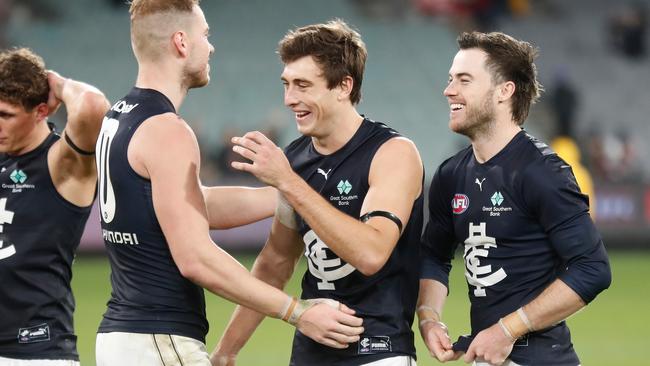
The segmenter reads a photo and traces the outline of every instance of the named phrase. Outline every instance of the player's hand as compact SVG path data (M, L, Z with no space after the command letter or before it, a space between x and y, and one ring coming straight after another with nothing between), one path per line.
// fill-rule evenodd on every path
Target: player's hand
M463 358L466 363L470 363L476 360L486 362L492 365L501 365L506 359L513 349L514 341L508 337L497 323L490 327L478 333L470 345L467 352Z
M277 146L263 134L259 131L247 132L243 137L233 137L231 141L234 145L232 149L241 156L251 161L251 163L241 162L232 162L231 164L234 169L248 172L254 175L261 181L269 185L276 187L280 185L282 179L295 175L282 149Z
M223 355L215 353L213 353L210 358L211 364L213 366L235 366L236 355Z
M362 326L362 319L353 315L356 313L345 305L332 300L324 302L320 302L321 299L312 299L318 303L305 311L300 317L296 325L297 329L302 333L317 342L333 348L343 349L348 347L349 343L353 343L359 341L360 335L364 330Z
M457 360L462 354L462 352L454 352L452 346L450 338L448 334L448 330L445 324L439 321L432 321L423 322L419 328L422 337L432 357L435 357L438 361L443 362L453 360Z
M66 79L60 76L57 72L50 70L47 71L47 76L49 88L48 100L47 101L48 112L48 116L53 115L57 111L61 104L60 96L62 95L62 90Z

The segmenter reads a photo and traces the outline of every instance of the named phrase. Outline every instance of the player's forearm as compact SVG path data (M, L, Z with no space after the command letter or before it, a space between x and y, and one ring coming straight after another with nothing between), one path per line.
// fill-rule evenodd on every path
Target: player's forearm
M354 267L365 275L372 275L382 268L389 257L398 239L397 235L388 238L375 228L341 212L335 208L297 176L293 179L287 179L285 184L278 187L291 205L328 247L342 259Z
M417 312L419 320L420 321L427 319L432 319L435 321L440 321L442 317L442 314L448 291L445 285L435 280L427 279L421 279L420 282L419 293L417 305Z
M236 356L250 338L255 330L263 320L264 316L263 314L241 306L237 306L225 331L214 352L218 356ZM294 270L297 259L283 258L274 255L273 250L267 245L262 251L255 262L251 273L257 278L279 289L283 289Z
M88 151L93 151L94 147L101 125L103 117L110 107L110 105L108 101L100 90L88 84L70 79L59 78L52 89L56 98L61 100L65 105L68 116L68 121L66 125L66 132L78 147Z
M277 200L277 191L271 187L254 188L250 187L236 187L202 187L207 209L209 224L211 229L227 229L252 223L272 216L274 212Z
M213 354L219 356L235 357L238 354L250 338L265 316L262 314L241 306L237 306L230 321L216 347Z
M279 318L286 304L288 297L285 293L253 277L241 264L220 248L211 243L207 245L196 245L193 253L181 259L174 258L183 276L214 293L236 303L255 310L269 316Z
M504 324L513 337L517 338L529 332L546 328L555 324L567 318L578 311L586 305L577 293L560 280L556 280L531 302L520 309L504 317L503 320Z

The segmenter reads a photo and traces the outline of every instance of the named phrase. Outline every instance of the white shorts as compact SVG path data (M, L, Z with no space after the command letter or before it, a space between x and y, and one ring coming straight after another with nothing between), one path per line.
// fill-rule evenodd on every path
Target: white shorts
M27 360L19 359L15 359L0 357L0 366L78 366L81 364L77 361L69 360L59 360L37 359L31 359Z
M144 365L163 366L181 365L186 366L211 366L205 344L192 338L175 335L163 334L147 334L116 332L98 333L96 340L96 360L97 366L140 366Z
M381 360L361 365L362 366L416 366L416 361L412 357L408 356L396 356L394 357L386 358Z

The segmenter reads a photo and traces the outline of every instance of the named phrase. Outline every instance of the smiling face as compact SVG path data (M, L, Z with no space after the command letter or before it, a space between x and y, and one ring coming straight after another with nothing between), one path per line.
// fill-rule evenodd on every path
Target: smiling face
M340 101L341 89L338 85L330 90L327 86L327 82L323 75L321 67L317 64L312 56L306 56L286 64L281 77L284 85L284 104L294 112L298 130L301 134L314 137L320 137L329 132L330 121L336 114L341 102L347 102L350 106L349 97L344 101Z
M450 115L449 126L451 130L472 138L478 133L489 130L495 119L495 111L497 102L495 98L495 85L492 75L486 66L487 54L478 48L461 49L456 55L449 72L449 80L444 92L450 106Z

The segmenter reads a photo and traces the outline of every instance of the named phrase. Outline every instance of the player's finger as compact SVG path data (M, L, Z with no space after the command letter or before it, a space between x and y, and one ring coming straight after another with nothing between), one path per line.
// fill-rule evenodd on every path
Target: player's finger
M354 310L350 308L344 304L343 303L339 303L339 310L345 313L350 315L354 315L356 313L355 310Z
M449 350L452 348L452 344L449 335L448 335L446 327L443 328L439 327L435 327L434 330L441 345L444 350Z
M252 151L248 149L238 145L232 146L232 150L236 153L249 160L253 161L255 160L255 156L256 154Z
M471 344L468 350L465 354L463 358L463 361L466 363L470 363L474 361L476 357L475 347L474 349Z
M317 341L320 343L329 347L334 348L340 349L344 349L348 347L348 344L340 343L330 338L325 337Z
M349 329L351 327L341 327L335 331L329 332L327 337L332 339L339 343L343 344L347 344L359 341L360 337L359 334L354 334L348 335Z
M361 327L363 323L363 319L358 317L341 312L339 312L339 316L337 317L337 321L343 324L354 327Z
M230 166L237 170L242 171L248 172L252 172L252 169L253 165L248 163L233 161Z
M251 139L244 136L245 137L233 137L231 140L233 144L237 145L242 146L245 148L254 152L258 152L260 148L260 145Z
M463 352L461 351L456 351L452 357L451 360L458 360L463 354Z
M274 145L271 140L262 133L258 131L250 131L243 136L261 145L269 144L270 143Z

